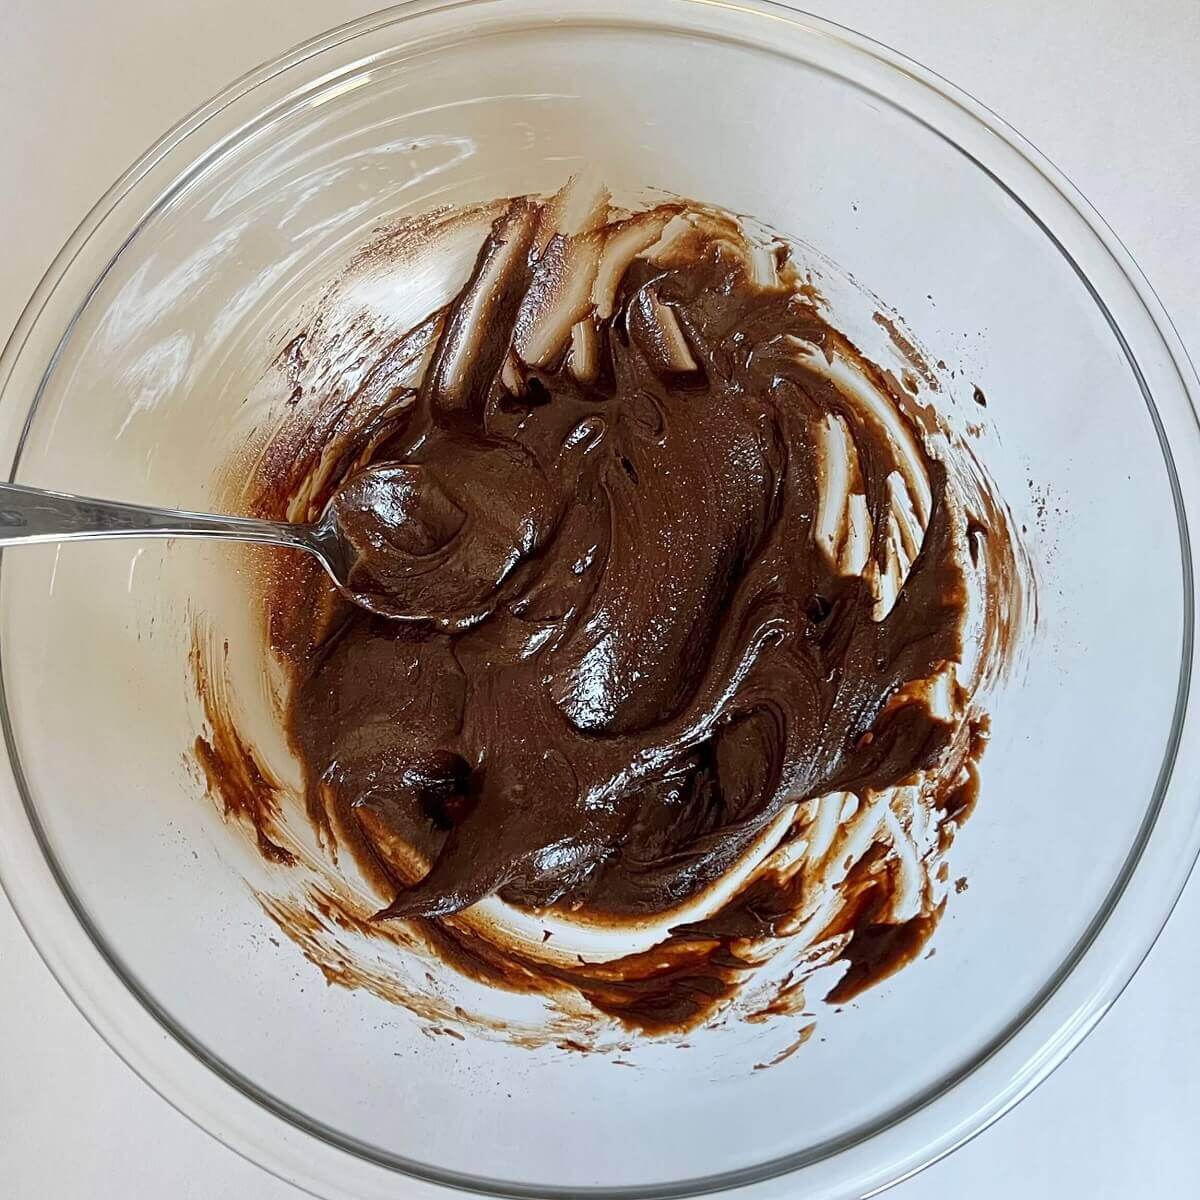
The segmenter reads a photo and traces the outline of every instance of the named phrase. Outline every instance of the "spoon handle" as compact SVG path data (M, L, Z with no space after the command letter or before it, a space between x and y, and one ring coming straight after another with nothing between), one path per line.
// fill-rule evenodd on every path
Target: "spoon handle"
M193 537L220 538L290 546L317 552L307 526L245 518L205 514L122 503L9 484L0 484L0 546L98 538L135 537Z

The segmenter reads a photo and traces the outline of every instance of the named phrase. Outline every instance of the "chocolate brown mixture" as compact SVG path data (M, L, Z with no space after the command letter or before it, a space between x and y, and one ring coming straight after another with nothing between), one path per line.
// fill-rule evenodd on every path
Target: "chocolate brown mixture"
M338 593L312 561L282 552L265 593L271 647L290 675L284 721L305 772L306 808L332 860L347 847L378 893L378 913L338 886L265 906L330 978L409 1002L373 969L359 972L336 944L339 929L428 950L470 977L516 991L574 992L631 1028L656 1033L690 1029L724 1007L772 954L792 943L777 999L802 996L804 978L831 953L850 969L830 997L840 1004L917 955L944 908L945 849L973 803L987 726L974 698L1007 655L1022 613L1011 531L980 470L952 459L935 417L827 323L819 296L793 266L785 244L755 243L729 214L682 201L627 215L601 203L570 215L565 192L548 200L526 198L406 219L363 252L280 356L273 385L287 415L244 473L240 496L257 514L312 522L331 504L351 541L352 586L367 608ZM245 816L272 862L291 862L287 791L242 734L215 664L199 653L197 676L210 731L196 743L200 763L226 813ZM477 255L413 324L388 318L378 297L423 275L412 247L453 244ZM492 894L547 924L617 931L617 944L595 959L503 929L471 906ZM881 323L907 359L917 353L889 319ZM626 930L642 949L620 950Z
M350 584L398 620L347 607L302 671L291 714L292 734L312 776L377 846L414 844L433 864L421 880L396 879L389 917L454 913L495 892L513 903L631 914L672 908L725 871L784 804L838 790L885 789L938 762L955 730L918 701L896 702L899 689L959 658L964 590L938 463L927 461L935 492L923 547L890 614L876 621L867 578L839 574L813 538L821 471L815 429L832 412L851 428L873 531L872 553L883 554L895 449L829 382L800 363L791 338L825 349L835 335L795 287L755 283L744 260L720 239L695 233L658 264L635 259L618 282L612 314L596 322L583 371L578 342L512 373L511 346L556 243L537 254L538 204L514 200L482 248L472 277L448 313L425 377L403 421L343 484L332 501L359 554Z

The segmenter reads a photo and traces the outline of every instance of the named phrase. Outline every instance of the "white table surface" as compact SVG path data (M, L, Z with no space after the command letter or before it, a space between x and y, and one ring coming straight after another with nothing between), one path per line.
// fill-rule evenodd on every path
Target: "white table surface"
M1195 358L1200 352L1200 8L1199 0L900 0L811 1L807 6L888 43L964 86L1018 128L1067 173L1117 230L1158 290ZM61 243L110 182L167 127L238 75L303 39L376 6L345 0L0 0L0 245L0 334L7 331ZM946 1197L986 1200L1200 1195L1195 1113L1200 1110L1200 951L1193 932L1200 920L1200 876L1193 881L1148 962L1095 1034L1035 1095L964 1149L889 1194L900 1200ZM160 1100L103 1044L56 986L0 895L0 1199L116 1200L130 1196L177 1200L296 1200L302 1193L233 1155Z

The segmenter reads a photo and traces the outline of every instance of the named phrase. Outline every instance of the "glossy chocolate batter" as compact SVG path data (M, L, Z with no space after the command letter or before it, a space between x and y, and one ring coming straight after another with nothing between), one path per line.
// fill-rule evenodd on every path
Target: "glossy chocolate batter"
M885 396L897 391L828 325L780 246L752 253L731 219L679 205L557 233L545 203L520 197L501 209L467 283L450 306L383 351L368 376L387 418L350 433L332 500L358 554L351 583L379 612L336 601L331 612L302 587L275 595L276 616L300 645L288 722L309 775L310 805L359 830L358 850L396 894L382 916L433 917L457 912L496 892L509 903L627 921L680 906L722 877L786 805L840 791L867 796L940 769L962 740L963 695L951 672L946 704L930 704L927 686L961 658L969 565L965 529L942 467L904 417L883 420L830 381L834 358L850 359ZM421 352L425 368L415 385L406 373Z

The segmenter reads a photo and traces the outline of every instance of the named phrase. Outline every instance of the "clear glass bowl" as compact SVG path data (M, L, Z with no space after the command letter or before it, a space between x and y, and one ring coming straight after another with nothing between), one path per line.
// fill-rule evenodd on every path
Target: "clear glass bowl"
M297 313L337 262L386 218L444 203L557 187L577 164L596 162L617 187L656 186L749 213L822 251L895 308L963 385L946 403L982 422L978 449L1025 528L1040 581L1040 628L1021 682L997 701L979 808L955 844L954 867L969 879L926 958L823 1024L803 1051L765 1072L755 1029L728 1031L718 1050L650 1050L636 1074L600 1057L424 1036L417 1019L364 993L328 987L262 914L243 878L250 866L184 763L200 721L187 679L190 615L202 609L231 643L245 638L234 558L212 547L115 544L48 547L4 555L0 586L5 768L0 793L0 872L13 903L52 970L103 1036L166 1098L237 1151L324 1196L384 1197L451 1186L506 1195L678 1195L744 1187L758 1194L862 1195L914 1171L967 1139L1026 1094L1082 1039L1128 980L1170 912L1200 845L1197 714L1189 702L1195 608L1188 529L1200 513L1195 374L1151 290L1117 240L1055 169L972 99L900 56L828 23L754 0L479 0L457 4L411 3L334 31L245 78L167 135L112 188L57 258L20 321L0 363L0 456L16 480L132 500L204 508L230 447L254 425L242 402Z

